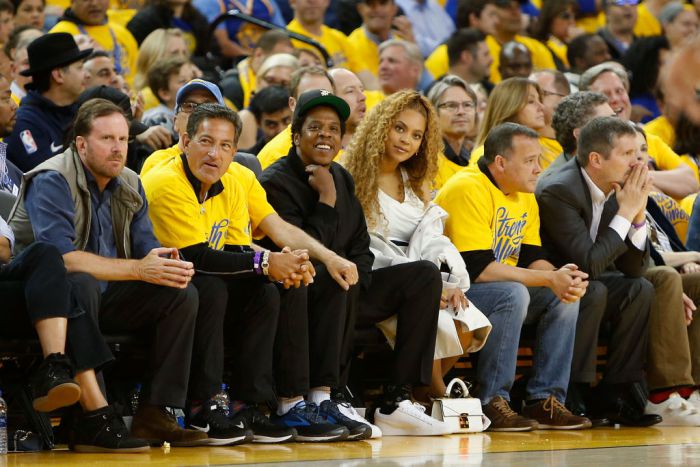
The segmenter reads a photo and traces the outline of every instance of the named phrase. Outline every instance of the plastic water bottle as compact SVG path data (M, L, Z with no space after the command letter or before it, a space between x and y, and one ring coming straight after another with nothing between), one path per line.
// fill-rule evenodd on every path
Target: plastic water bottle
M8 453L7 426L7 406L5 401L2 397L2 392L0 389L0 455L4 455Z
M230 399L227 390L227 386L225 383L221 385L221 389L219 393L214 396L214 400L217 404L224 412L227 417L230 415Z
M141 389L142 389L141 383L137 384L134 390L131 395L130 401L131 413L133 415L135 415L138 409L139 405Z

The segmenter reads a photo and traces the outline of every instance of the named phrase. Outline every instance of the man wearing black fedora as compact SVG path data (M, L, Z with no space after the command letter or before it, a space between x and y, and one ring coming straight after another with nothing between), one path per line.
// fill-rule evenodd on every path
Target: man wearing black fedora
M80 50L69 33L56 33L42 36L34 40L28 47L29 69L21 72L22 76L32 76L32 83L28 84L29 91L17 113L16 123L13 131L6 141L8 145L7 151L8 159L25 173L44 161L64 151L64 135L75 117L77 109L76 102L79 96L84 89L85 73L82 68L83 60L92 53L92 49Z

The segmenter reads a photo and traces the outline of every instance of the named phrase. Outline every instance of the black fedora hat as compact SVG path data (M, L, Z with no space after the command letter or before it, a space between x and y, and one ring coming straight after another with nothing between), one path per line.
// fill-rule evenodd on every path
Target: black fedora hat
M80 50L75 42L72 35L68 33L59 32L55 33L46 34L36 39L30 43L27 49L29 64L29 69L19 72L23 76L30 76L56 68L68 65L77 61L82 60L91 54L93 49Z

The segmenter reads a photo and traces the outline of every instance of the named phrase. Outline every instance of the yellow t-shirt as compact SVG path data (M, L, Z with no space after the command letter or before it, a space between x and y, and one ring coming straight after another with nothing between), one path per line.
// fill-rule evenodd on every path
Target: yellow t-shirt
M693 207L695 200L697 196L697 192L693 194L689 195L681 200L680 205L681 207L688 216L692 216ZM686 240L683 237L682 240Z
M107 24L95 26L82 26L82 29L106 51L115 54L115 41L118 46L119 56L119 63L121 67L121 74L130 85L133 85L133 80L136 70L136 63L138 50L138 46L136 41L130 32L123 26L116 23L108 22ZM50 33L61 32L66 32L72 35L84 34L80 28L74 23L70 21L60 21L49 31Z
M567 50L568 48L566 44L555 38L551 37L547 42L547 46L550 51L556 55L558 59L562 61L567 68L570 66L568 61L567 54Z
M276 213L267 200L265 192L253 172L237 163L233 162L221 179L224 186L223 191L200 204L192 186L186 176L181 157L172 159L157 170L150 171L142 180L149 205L149 215L153 224L155 235L165 247L181 248L205 242L213 249L222 250L225 245L250 245L253 238L261 237L257 227L267 216Z
M239 72L239 80L243 94L243 108L247 109L250 104L251 97L256 85L256 74L250 66L250 59L247 58L236 65Z
M551 53L544 44L532 38L520 35L516 35L514 40L521 43L527 47L531 54L533 66L533 70L549 69L554 70L556 67ZM490 79L492 83L497 84L502 80L498 67L500 62L499 57L501 46L492 35L487 35L486 41L491 55L493 59L490 70Z
M680 156L682 161L684 162L691 167L696 178L699 182L700 184L700 169L698 166L698 161L693 157L688 154L687 154Z
M534 69L557 69L551 54L545 45L535 39L524 36L516 35L515 41L519 42L526 46L531 53ZM447 46L443 44L437 47L426 60L424 64L427 70L436 78L443 76L449 72L449 60L447 50ZM496 84L502 80L498 70L501 45L490 34L486 38L486 42L493 60L490 70L490 81Z
M671 148L675 143L675 131L673 127L665 116L661 115L644 125L644 129L647 135L653 135L658 137Z
M356 73L367 70L366 64L362 63L353 47L346 36L341 32L332 28L322 25L321 30L321 35L317 36L304 29L299 22L294 19L288 24L287 29L290 31L302 34L315 40L325 47L333 61L335 67L342 67L347 68ZM310 46L299 41L292 39L292 45L297 48L310 48Z
M364 64L367 70L371 72L374 76L378 76L379 58L379 54L378 45L371 39L367 35L364 27L361 26L353 31L348 37L350 43L357 54L358 59Z
M651 134L647 134L648 155L654 160L657 170L671 170L680 166L684 162L678 154L677 154L665 143L658 136Z
M560 144L556 140L540 136L538 140L542 148L542 155L539 160L540 164L542 170L546 169L563 151ZM469 168L474 169L478 160L483 157L484 151L484 146L480 145L472 151L469 163Z
M445 44L440 44L428 57L424 63L425 67L436 80L449 72L449 61L447 47Z
M690 215L686 213L678 202L666 194L658 192L651 192L650 196L660 208L665 216L673 226L681 241L685 243Z
M140 172L140 176L143 177L152 169L160 166L179 156L182 152L180 149L178 144L172 145L172 147L155 151L144 161Z
M548 138L541 135L538 139L540 144L542 147L542 154L539 160L540 166L542 170L544 170L549 167L554 160L564 151L560 144L556 139Z
M513 193L507 196L491 182L485 174L480 171L464 170L453 176L438 193L435 202L448 212L445 233L459 251L492 250L497 262L513 266L517 266L522 244L541 246L539 212L534 193Z
M649 10L646 3L642 3L637 6L637 21L634 28L634 35L639 37L644 36L653 36L660 35L663 33L661 25L659 21Z
M457 173L466 168L465 166L461 166L450 160L445 156L443 152L440 152L438 156L438 171L433 186L435 190L440 190L450 178Z

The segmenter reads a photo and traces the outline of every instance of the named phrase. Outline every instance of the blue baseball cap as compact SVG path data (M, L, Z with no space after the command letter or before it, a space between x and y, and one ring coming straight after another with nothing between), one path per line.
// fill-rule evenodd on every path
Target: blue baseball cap
M197 89L202 89L208 91L216 100L219 105L225 105L224 99L218 86L211 82L196 78L183 85L177 92L176 97L176 109L179 108L186 96L191 92Z

